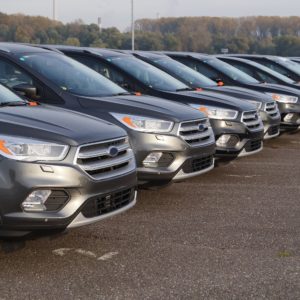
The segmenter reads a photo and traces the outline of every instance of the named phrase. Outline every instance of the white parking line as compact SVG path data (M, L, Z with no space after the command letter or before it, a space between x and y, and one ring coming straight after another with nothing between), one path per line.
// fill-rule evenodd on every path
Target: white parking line
M52 251L52 253L58 256L63 256L68 252L74 249L72 248L59 248L61 249L56 249Z
M250 178L261 177L261 175L238 175L230 174L226 176L231 177L247 178Z
M94 253L90 251L87 251L83 249L75 249L75 252L84 256L92 258L97 258L97 255Z
M110 252L106 254L105 254L97 259L98 260L106 261L107 260L111 259L113 256L118 255L118 252Z
M81 248L73 249L75 248L60 248L52 251L52 252L54 255L63 257L64 256L71 252L71 251L82 256L88 257L94 259L101 261L106 261L111 259L115 256L119 254L119 252L109 252L99 257L95 253L91 251L85 250Z

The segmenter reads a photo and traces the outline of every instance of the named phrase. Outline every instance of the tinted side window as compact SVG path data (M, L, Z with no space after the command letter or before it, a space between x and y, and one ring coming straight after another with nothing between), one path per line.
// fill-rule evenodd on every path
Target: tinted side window
M254 70L252 68L240 63L231 61L230 64L231 65L235 67L241 71L257 79Z
M219 79L220 77L220 76L217 71L212 68L211 67L201 63L197 64L197 71L200 73L213 80Z
M64 102L59 96L50 89L46 87L39 82L32 76L30 75L24 70L15 64L5 59L0 58L0 82L5 85L13 89L15 86L22 84L27 84L35 86L37 89L37 99L30 99L32 100L36 100L47 103L60 104Z
M177 60L193 69L198 72L215 81L217 79L220 77L217 71L201 62L200 61L183 58L176 58L176 60Z
M276 63L272 62L273 61L269 61L261 60L263 61L258 61L258 63L260 63L271 69L284 75L289 77L289 74L287 70Z
M85 65L104 76L115 83L127 90L129 91L138 92L142 92L140 88L136 87L136 85L132 83L132 81L125 76L119 71L117 70L112 66L108 64L107 64L99 59L82 55L78 54L68 54L70 57Z
M196 71L197 71L197 61L192 60L187 58L181 57L175 57L173 58L180 62L191 68Z
M249 75L257 80L261 82L274 83L278 83L277 81L273 79L274 78L270 76L266 73L259 70L255 69L250 66L242 64L238 62L231 62L230 64L235 67Z
M121 85L125 82L124 76L121 75L123 74L118 73L100 60L95 58L82 55L70 54L67 55L76 60L92 69L102 75L114 82L120 85Z
M258 74L254 77L260 81L264 82L277 84L280 83L279 81L275 79L271 76L270 77L267 73L263 72L259 71L261 70L256 70L256 74Z
M20 84L28 84L32 85L33 81L31 77L29 76L19 68L13 64L8 61L4 60L1 57L0 62L0 82L5 85L11 88Z

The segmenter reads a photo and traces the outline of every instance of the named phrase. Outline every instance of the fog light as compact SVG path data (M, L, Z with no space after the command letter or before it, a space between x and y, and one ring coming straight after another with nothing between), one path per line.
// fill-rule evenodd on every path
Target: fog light
M294 115L293 113L289 113L284 117L284 121L287 122L291 121L293 119Z
M163 154L162 152L153 152L151 153L144 159L143 164L145 167L156 167L158 162L159 162L159 161Z
M37 212L46 211L46 208L44 204L50 195L52 191L50 190L36 190L31 193L22 204L22 207L24 211L29 212Z
M240 140L238 136L234 135L230 135L226 134L228 135L223 135L217 139L216 144L218 147L235 147Z

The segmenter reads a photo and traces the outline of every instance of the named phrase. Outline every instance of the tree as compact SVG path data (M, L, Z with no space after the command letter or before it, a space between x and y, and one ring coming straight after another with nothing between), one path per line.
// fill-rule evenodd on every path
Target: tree
M257 17L230 18L226 17L191 17L148 19L136 20L136 48L143 50L159 50L192 51L211 53L219 53L221 48L228 48L231 53L235 52L289 55L299 55L300 23L300 17L270 17L261 16ZM66 24L43 17L32 17L19 14L11 15L0 13L0 41L8 41L28 43L57 44L63 44L124 49L131 49L131 34L129 29L122 33L116 28L106 28L100 31L98 24L86 24L80 19Z
M64 43L66 45L76 46L80 46L80 42L78 38L74 37L70 37L68 39L67 37L67 41L66 39Z
M278 55L287 56L292 56L296 54L297 52L299 56L300 50L300 37L290 36L286 36L282 37L279 37L275 39L275 46L276 52Z

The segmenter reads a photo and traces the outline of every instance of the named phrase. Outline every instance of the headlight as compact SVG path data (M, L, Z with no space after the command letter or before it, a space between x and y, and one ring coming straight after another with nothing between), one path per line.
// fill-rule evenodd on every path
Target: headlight
M69 146L51 143L32 139L28 138L8 136L0 135L0 155L4 156L10 159L33 162L36 161L58 161L64 159L69 149Z
M252 100L245 100L248 102L252 104L256 107L257 110L260 110L262 107L262 102L260 102Z
M237 115L238 115L238 111L236 111L228 109L224 109L216 107L204 105L194 104L188 104L192 107L202 112L206 113L207 116L212 119L219 119L232 120L236 119Z
M158 133L169 132L172 130L174 123L170 121L155 119L142 116L132 115L123 114L111 113L111 115L123 124L129 128L135 130L143 132L149 132Z
M285 95L281 94L271 93L266 93L266 94L271 96L273 99L273 100L284 103L297 103L298 99L298 97L294 96Z

